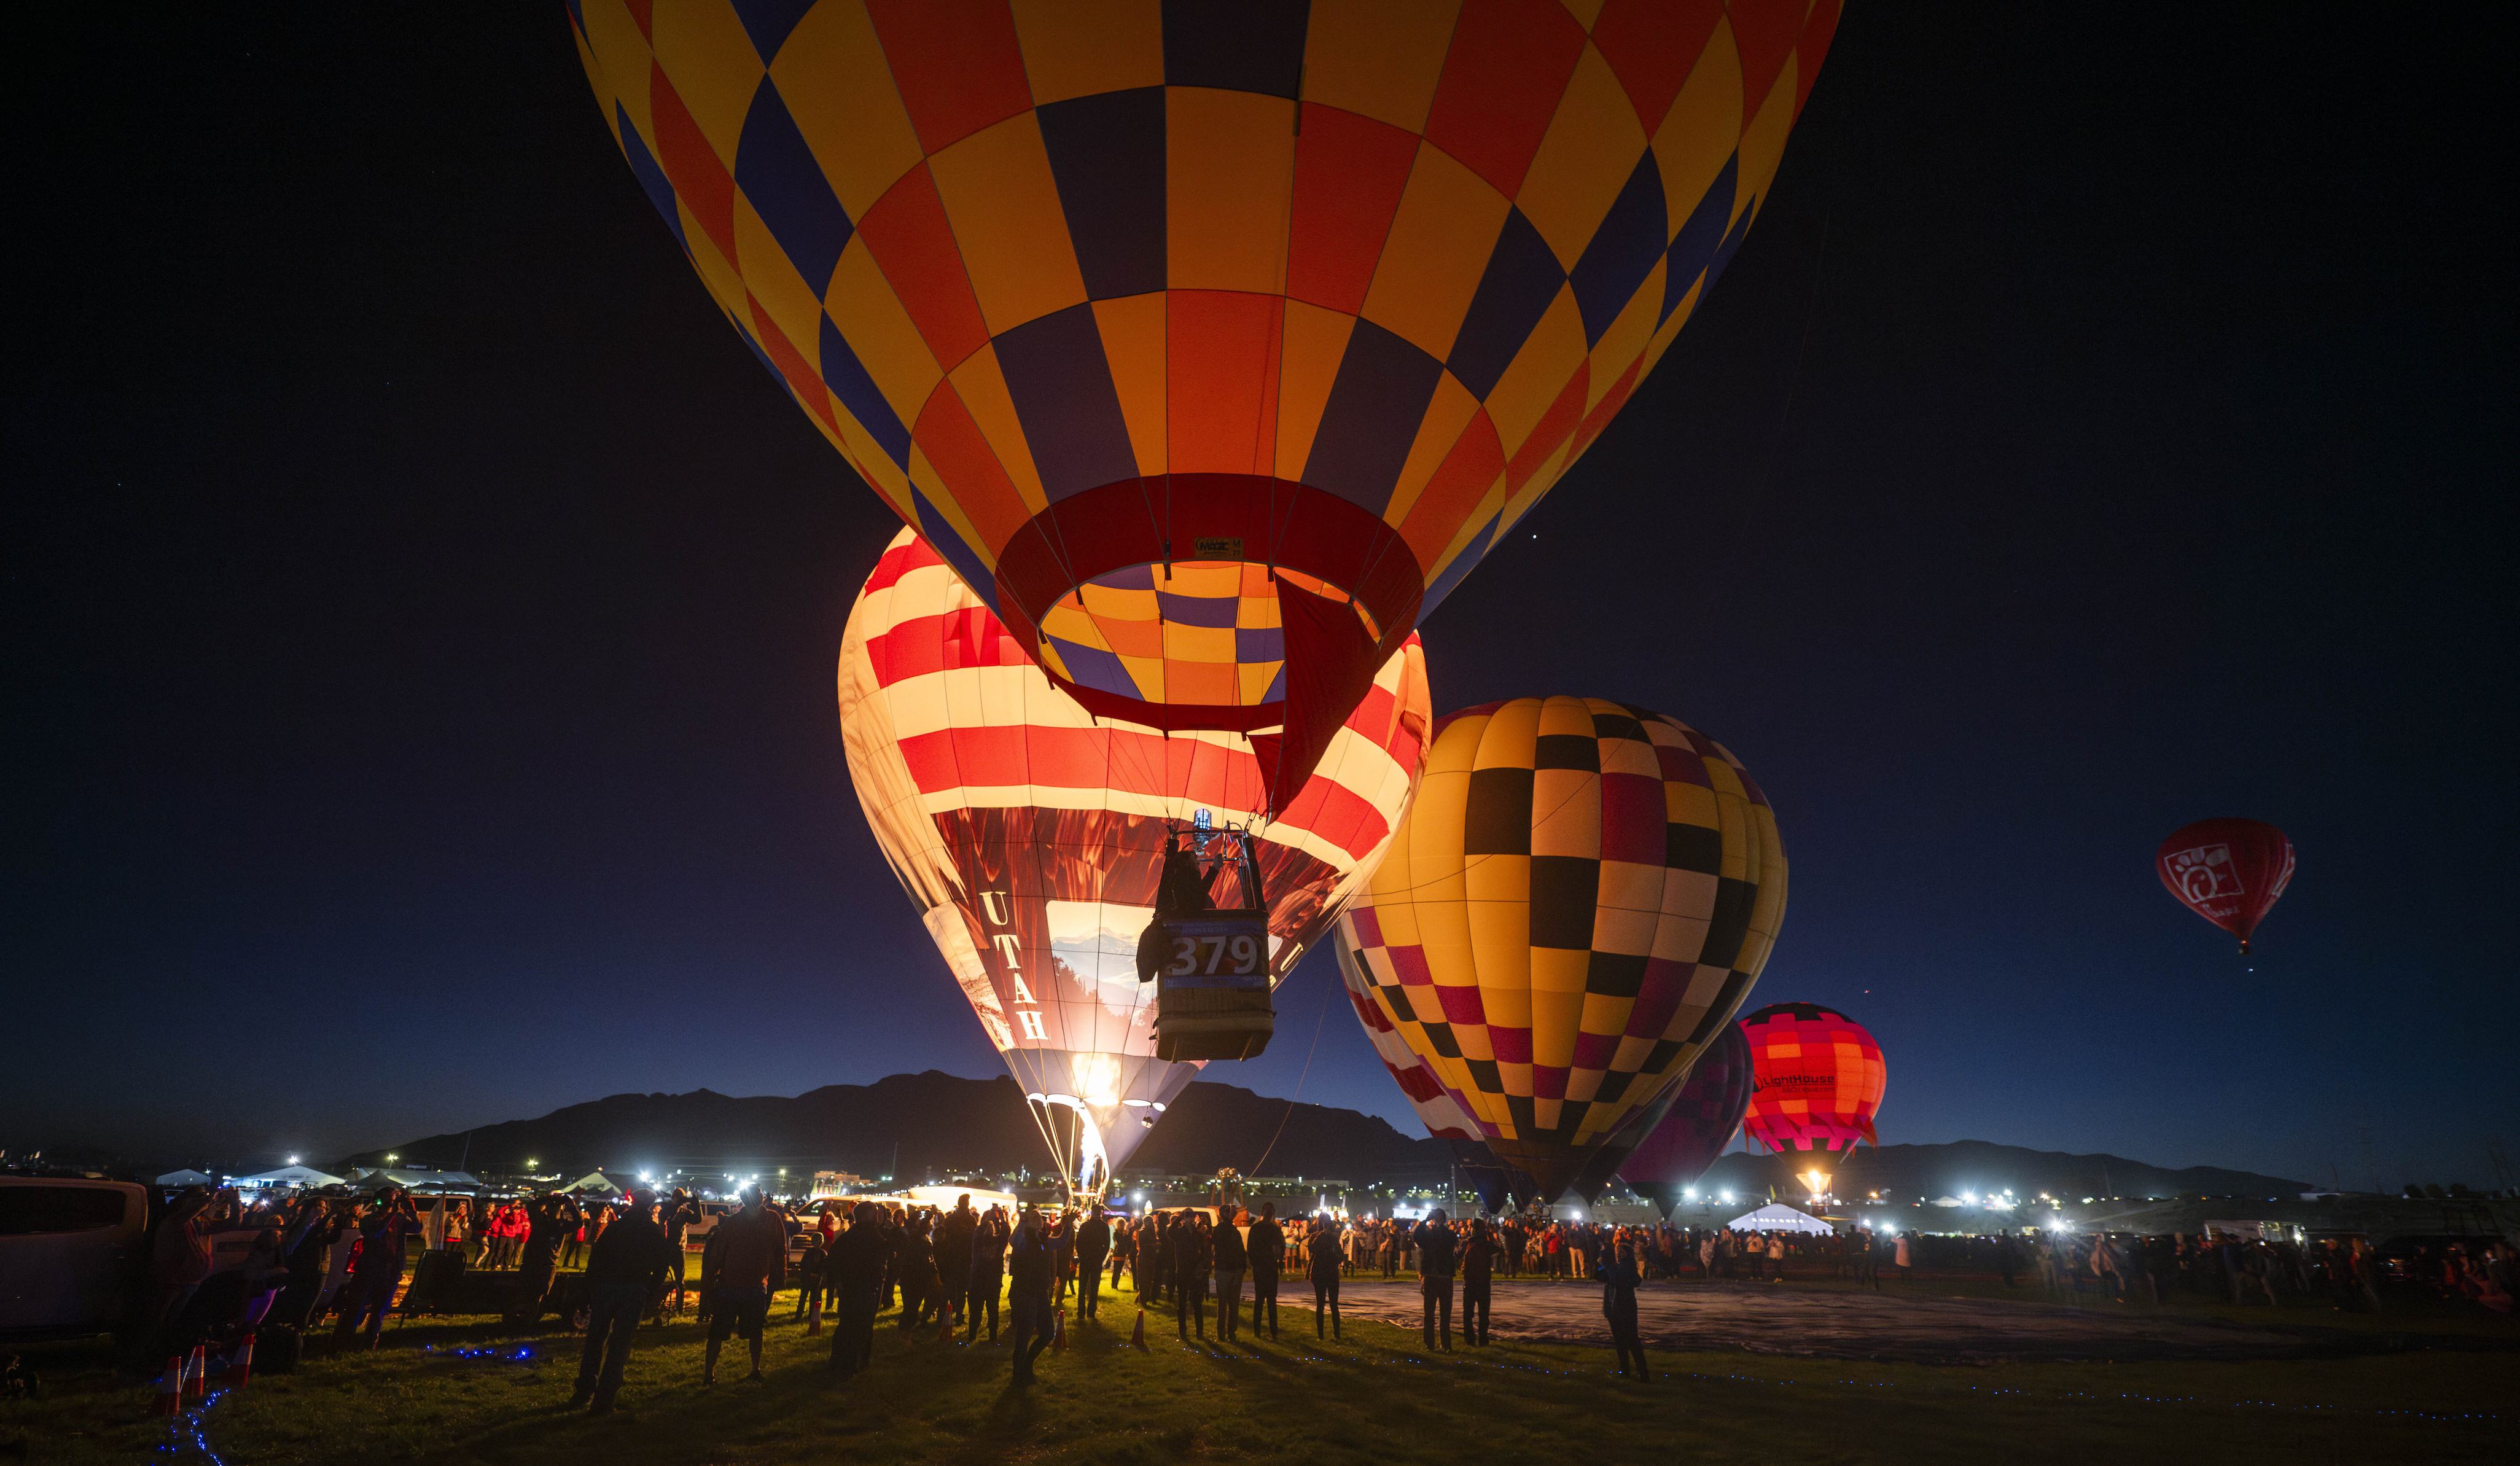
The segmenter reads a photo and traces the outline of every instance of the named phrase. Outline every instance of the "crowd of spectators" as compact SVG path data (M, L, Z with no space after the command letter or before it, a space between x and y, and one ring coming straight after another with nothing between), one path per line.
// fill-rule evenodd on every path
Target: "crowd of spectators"
M794 1284L793 1319L832 1323L831 1370L844 1377L869 1363L878 1314L909 1338L997 1343L1009 1331L1012 1380L1024 1385L1072 1308L1079 1322L1097 1319L1106 1292L1128 1291L1182 1338L1280 1338L1282 1285L1310 1289L1317 1339L1342 1337L1341 1282L1411 1275L1422 1299L1422 1346L1449 1352L1456 1332L1471 1348L1490 1344L1496 1279L1597 1287L1622 1373L1647 1377L1637 1318L1637 1288L1657 1280L1770 1283L1833 1278L1870 1287L1919 1271L2000 1277L2007 1289L2036 1282L2049 1297L2157 1306L2175 1292L2232 1304L2379 1310L2383 1282L2508 1314L2516 1280L2512 1247L2446 1242L2384 1259L2359 1237L2295 1242L2229 1235L1992 1234L1973 1238L1856 1229L1818 1233L1592 1223L1540 1217L1277 1218L1274 1204L1159 1210L1133 1217L1092 1209L923 1208L887 1201L777 1202L752 1187L729 1210L678 1190L593 1201L556 1192L512 1199L416 1198L390 1184L371 1194L253 1198L194 1186L171 1199L153 1234L150 1284L133 1364L261 1331L292 1366L299 1339L328 1337L331 1351L378 1347L388 1318L425 1301L457 1295L466 1274L487 1274L512 1328L531 1328L556 1306L585 1334L576 1404L610 1410L637 1329L698 1312L708 1340L699 1384L714 1387L725 1343L742 1340L751 1379L759 1379L773 1296ZM214 1261L212 1238L247 1237L233 1265ZM686 1261L694 1244L701 1252L696 1287Z

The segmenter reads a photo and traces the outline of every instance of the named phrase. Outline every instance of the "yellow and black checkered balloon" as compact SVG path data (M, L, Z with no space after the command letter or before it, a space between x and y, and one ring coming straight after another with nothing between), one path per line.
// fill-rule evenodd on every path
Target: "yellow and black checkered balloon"
M1342 917L1341 934L1372 978L1374 1000L1505 1162L1527 1171L1547 1199L1561 1193L1593 1152L1686 1071L1738 1009L1769 955L1783 909L1787 871L1771 806L1738 761L1720 745L1668 716L1606 700L1559 696L1495 703L1453 714L1438 727L1415 803L1370 887Z

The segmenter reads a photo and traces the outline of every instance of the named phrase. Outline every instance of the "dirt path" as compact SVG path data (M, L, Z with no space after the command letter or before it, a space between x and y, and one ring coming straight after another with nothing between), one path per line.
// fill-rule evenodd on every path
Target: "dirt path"
M2081 1359L2265 1358L2316 1352L2298 1335L2103 1304L2083 1308L1899 1293L1822 1292L1745 1282L1656 1282L1640 1289L1640 1330L1646 1343L1664 1348L1924 1362L1976 1362ZM1608 1346L1597 1285L1501 1280L1494 1288L1494 1333L1503 1338ZM1421 1321L1421 1301L1415 1282L1353 1278L1341 1286L1345 1312L1414 1327Z

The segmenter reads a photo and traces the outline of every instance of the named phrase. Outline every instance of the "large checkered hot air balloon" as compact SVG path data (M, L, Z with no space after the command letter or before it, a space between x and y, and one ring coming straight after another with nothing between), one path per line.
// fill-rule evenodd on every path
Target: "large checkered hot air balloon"
M1452 715L1439 725L1413 806L1383 862L1340 922L1384 1015L1505 1163L1527 1174L1543 1201L1561 1195L1597 1151L1657 1098L1728 1023L1768 957L1784 904L1786 868L1771 807L1737 761L1715 742L1662 714L1604 700L1558 696L1490 704Z
M1261 753L1275 782L1290 790L1413 628L1584 452L1673 340L1756 217L1834 28L1838 0L569 0L573 27L605 119L636 175L729 319L854 468L951 562L1027 654L1088 710L1153 728L1286 731Z
M2252 819L2226 817L2197 822L2178 829L2161 844L2156 855L2156 872L2170 892L2187 908L2237 938L2239 954L2248 955L2254 930L2283 894L2296 868L2295 851L2281 829Z
M839 713L850 775L875 834L986 1032L1034 1105L1063 1175L1082 1192L1108 1178L1199 1066L1156 1058L1152 986L1138 981L1136 946L1152 913L1169 826L1261 824L1265 779L1243 737L1227 733L1164 733L1097 717L1054 686L931 548L907 529L885 551L847 620L837 671ZM1304 785L1253 840L1269 902L1270 980L1280 980L1317 940L1387 845L1408 799L1429 720L1422 662L1414 635L1385 664Z
M1878 1143L1873 1122L1887 1084L1881 1048L1866 1029L1836 1011L1811 1003L1783 1003L1765 1006L1740 1020L1750 1053L1756 1088L1741 1125L1744 1134L1774 1152L1851 1150L1860 1139Z

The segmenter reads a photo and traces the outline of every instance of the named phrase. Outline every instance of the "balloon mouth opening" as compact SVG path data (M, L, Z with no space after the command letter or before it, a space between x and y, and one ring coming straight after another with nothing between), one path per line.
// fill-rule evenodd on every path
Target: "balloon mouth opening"
M1356 644L1335 658L1371 669L1388 659L1415 625L1427 583L1417 554L1392 525L1347 499L1305 484L1254 474L1180 473L1108 483L1053 502L1009 537L994 568L993 606L1010 633L1058 684L1097 714L1164 728L1252 732L1282 723L1290 677L1282 588L1339 606L1352 630L1334 634Z

